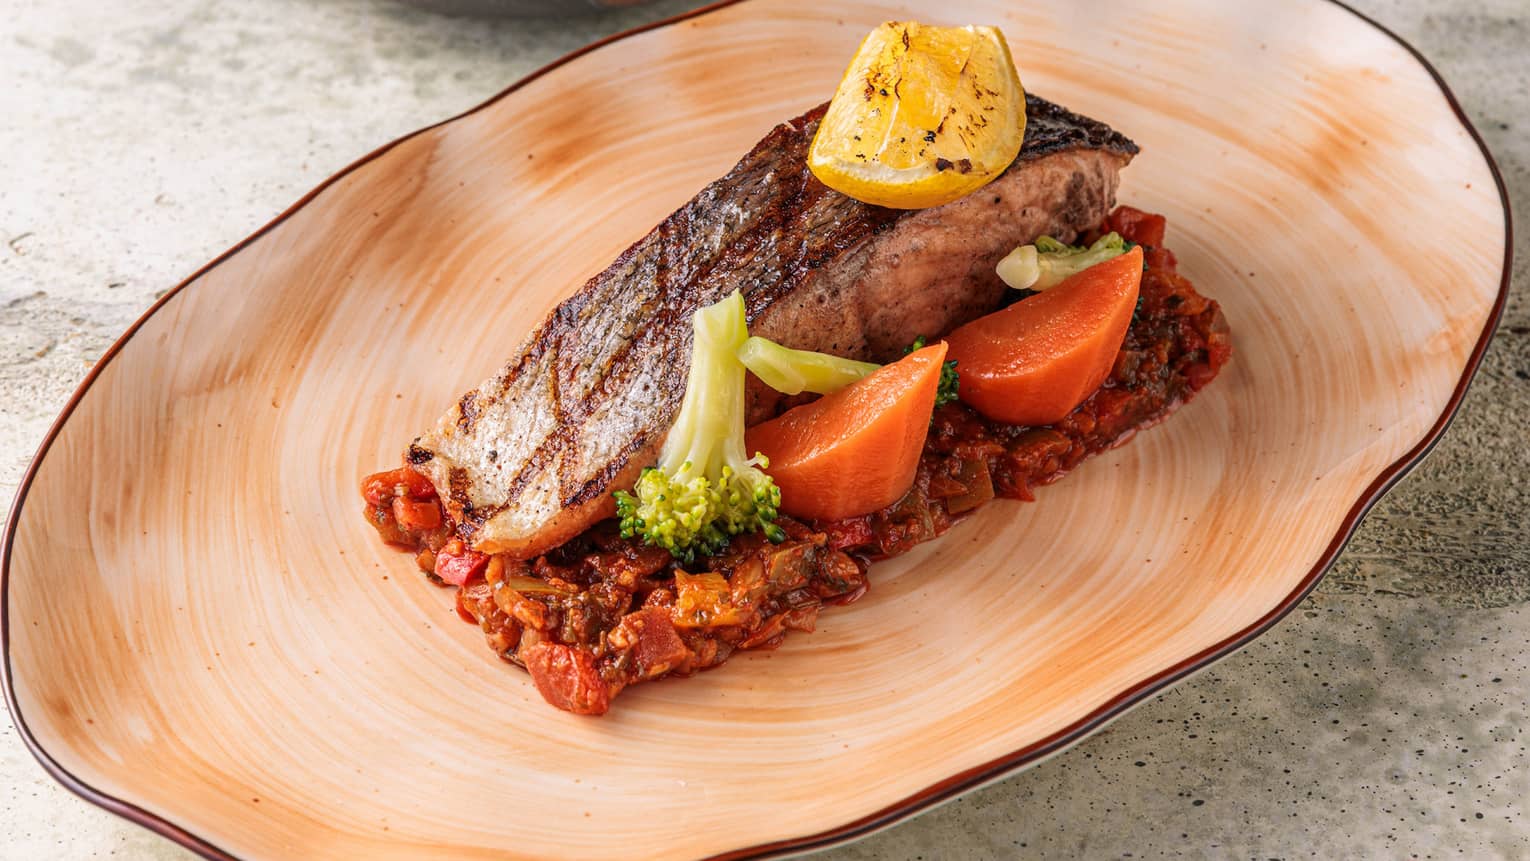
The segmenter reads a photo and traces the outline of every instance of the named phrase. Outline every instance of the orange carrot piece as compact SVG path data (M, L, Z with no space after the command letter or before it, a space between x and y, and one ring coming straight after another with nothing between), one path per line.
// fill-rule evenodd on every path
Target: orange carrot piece
M947 347L942 342L914 352L844 388L746 430L746 451L763 453L771 462L766 470L781 490L781 511L806 519L835 520L876 511L899 500L912 486L930 422Z
M1134 312L1142 276L1143 254L1140 245L1126 253L1078 273L1042 293L961 326L947 337L950 358L957 362L961 400L992 420L1019 425L1050 425L1062 419L1098 389L1111 371Z

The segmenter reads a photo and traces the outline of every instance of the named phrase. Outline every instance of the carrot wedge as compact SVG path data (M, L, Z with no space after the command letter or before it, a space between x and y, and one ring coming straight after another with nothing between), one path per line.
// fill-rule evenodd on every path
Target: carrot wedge
M834 520L875 511L895 502L911 488L930 423L947 347L940 343L918 350L852 384L753 427L746 431L746 451L763 453L770 461L765 469L781 490L781 511L806 519Z
M1112 368L1134 313L1142 275L1143 253L1140 246L1071 276L1044 292L961 326L947 337L950 358L956 361L961 378L960 399L990 419L1017 425L1050 425L1062 419L1101 386Z

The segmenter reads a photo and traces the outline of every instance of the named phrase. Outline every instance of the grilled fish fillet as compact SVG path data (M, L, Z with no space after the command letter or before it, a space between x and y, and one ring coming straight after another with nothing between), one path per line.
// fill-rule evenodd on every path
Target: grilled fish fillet
M1021 153L1006 173L977 192L944 206L914 212L866 205L822 186L806 168L806 153L825 105L775 128L725 176L712 183L556 308L501 371L463 397L406 454L407 461L433 481L459 533L481 551L529 558L559 545L614 512L613 491L630 487L643 467L653 464L682 399L688 369L692 312L738 288L744 295L751 332L790 346L878 362L893 360L917 336L939 334L996 308L1005 289L993 269L1006 252L1045 233L1066 241L1102 220L1114 203L1119 171L1137 151L1136 145L1109 127L1028 95L1026 136ZM774 415L781 397L751 379L749 410L751 422Z

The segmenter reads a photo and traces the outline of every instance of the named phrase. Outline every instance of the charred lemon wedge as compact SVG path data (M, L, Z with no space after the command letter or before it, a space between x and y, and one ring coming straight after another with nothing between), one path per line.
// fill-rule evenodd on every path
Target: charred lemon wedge
M999 28L985 26L939 27L910 22L887 22L876 28L865 38L849 66L815 134L808 156L810 170L827 186L862 201L886 207L913 209L945 204L974 191L1001 174L1018 155L1026 128L1025 93L1006 42Z

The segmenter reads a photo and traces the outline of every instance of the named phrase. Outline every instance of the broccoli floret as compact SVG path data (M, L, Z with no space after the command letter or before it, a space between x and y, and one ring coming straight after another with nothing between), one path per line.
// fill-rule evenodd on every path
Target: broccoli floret
M745 367L773 389L784 394L793 395L806 391L818 394L826 394L844 387L866 376L881 367L875 363L863 362L822 353L788 348L761 337L751 335L740 348L737 355Z
M783 541L786 535L776 523L781 491L761 468L769 465L761 454L748 458L744 450L745 375L736 353L747 337L744 303L737 290L716 304L699 309L692 318L694 335L690 371L679 412L663 446L658 464L643 471L632 493L619 491L615 494L622 536L642 538L646 543L666 549L683 564L724 550L734 535L761 530L773 543Z
M941 373L935 401L936 409L959 399L959 387L960 381L955 360L949 360L942 363ZM917 337L904 351L906 355L926 346L926 339L922 335Z
M1046 290L1072 275L1124 253L1133 246L1115 232L1111 232L1097 239L1091 246L1069 246L1049 236L1038 237L1034 244L1018 247L999 262L996 272L1008 286L1015 289Z

